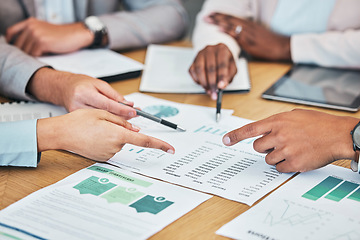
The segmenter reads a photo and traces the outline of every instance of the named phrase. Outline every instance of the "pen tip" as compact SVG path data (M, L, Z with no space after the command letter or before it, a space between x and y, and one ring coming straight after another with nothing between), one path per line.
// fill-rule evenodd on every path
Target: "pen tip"
M177 126L176 130L180 131L181 132L185 132L187 130L179 126Z
M220 114L218 112L216 115L216 122L219 122L220 120Z

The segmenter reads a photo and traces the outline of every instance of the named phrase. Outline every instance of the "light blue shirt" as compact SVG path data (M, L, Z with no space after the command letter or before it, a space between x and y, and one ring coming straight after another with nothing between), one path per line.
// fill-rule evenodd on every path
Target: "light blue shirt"
M320 0L316 1L312 0L279 0L271 22L271 29L275 32L285 35L289 36L294 34L307 33L321 33L326 31L328 20L330 15L333 10L336 0Z
M30 120L11 122L0 122L0 147L0 166L11 166L32 167L36 167L39 159L40 159L40 155L37 150L37 136L36 131L37 119Z

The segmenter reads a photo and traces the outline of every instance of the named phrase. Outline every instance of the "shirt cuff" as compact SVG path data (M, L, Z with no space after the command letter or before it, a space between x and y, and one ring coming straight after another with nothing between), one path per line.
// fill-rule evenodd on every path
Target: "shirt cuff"
M32 167L36 167L40 159L40 155L37 150L37 135L36 133L37 119L30 120L13 122L8 122L0 123L0 132L2 136L0 139L0 145L2 150L0 150L0 166L9 166Z

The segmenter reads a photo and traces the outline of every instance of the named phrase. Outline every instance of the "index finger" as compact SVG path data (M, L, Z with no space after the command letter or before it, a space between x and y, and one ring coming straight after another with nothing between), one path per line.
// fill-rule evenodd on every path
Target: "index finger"
M224 135L223 139L223 143L228 146L231 146L243 140L254 137L262 135L267 134L272 131L272 125L270 121L267 120L269 119L266 119L248 124L242 127L232 131Z
M15 35L16 36L19 32L23 31L23 29L27 26L27 22L26 20L15 24L7 29L6 32L6 40L9 44L13 39Z
M174 155L175 151L174 147L167 143L159 139L142 134L127 130L127 131L124 132L124 136L126 140L127 143L142 147L149 148L159 149L163 151Z

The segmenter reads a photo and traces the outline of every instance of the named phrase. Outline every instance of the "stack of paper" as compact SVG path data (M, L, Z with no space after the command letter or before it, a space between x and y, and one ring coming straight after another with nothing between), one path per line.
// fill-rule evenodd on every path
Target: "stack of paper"
M146 239L211 197L211 196L134 174L106 164L95 164L72 175L57 183L36 192L8 207L0 212L0 238L13 239Z
M126 96L128 100L133 101L145 111L153 114L180 125L185 128L187 132L179 132L138 116L130 122L140 127L142 132L166 141L175 146L175 154L171 155L158 150L141 148L128 144L108 162L132 171L205 192L215 194L219 196L251 205L259 199L289 178L293 174L285 174L277 172L274 166L267 165L264 159L265 155L254 152L252 143L255 139L248 139L228 148L222 142L222 136L229 131L244 125L252 121L232 116L231 111L223 109L221 121L216 124L215 117L215 109L192 105L171 102L136 93Z
M0 104L0 122L20 121L21 120L37 119L50 117L62 115L67 113L65 108L46 103L32 102L11 102L9 103L4 103Z
M38 59L43 62L50 65L58 70L72 72L72 73L83 74L96 78L102 79L106 81L112 81L139 76L144 65L132 59L110 50L106 49L85 49L77 52L60 55L55 55L40 57Z

